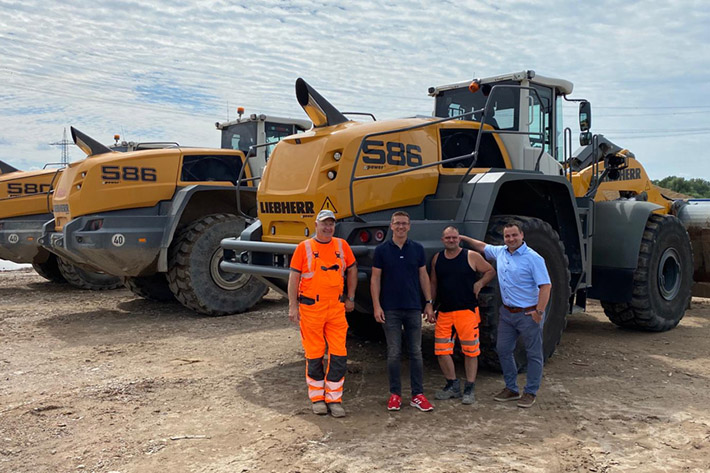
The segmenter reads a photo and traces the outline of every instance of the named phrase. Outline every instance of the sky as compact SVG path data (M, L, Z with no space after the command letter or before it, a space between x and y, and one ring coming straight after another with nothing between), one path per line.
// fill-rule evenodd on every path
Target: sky
M672 175L710 180L710 76L710 4L703 0L629 1L436 1L397 2L320 0L200 1L65 0L61 2L0 0L0 159L20 169L41 168L46 162L59 162L62 148L51 144L62 140L64 129L72 126L109 145L115 134L132 141L176 141L183 145L220 147L215 123L235 118L238 105L250 112L307 119L295 98L294 81L301 76L340 110L370 112L380 119L432 114L434 100L426 94L428 87L528 69L574 82L573 97L590 99L593 107L592 130L633 151L653 180ZM576 132L576 107L565 107L565 123ZM68 149L71 161L83 158L83 153L73 146Z

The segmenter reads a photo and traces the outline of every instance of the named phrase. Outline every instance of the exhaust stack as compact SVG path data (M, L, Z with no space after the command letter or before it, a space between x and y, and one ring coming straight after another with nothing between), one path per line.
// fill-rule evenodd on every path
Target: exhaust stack
M298 78L295 85L296 96L298 101L316 128L335 125L349 121L348 119L314 89L305 82L302 78Z
M89 157L95 155L113 152L111 149L78 130L73 127L70 127L72 138L75 144Z
M18 169L2 161L0 161L0 174L9 174L9 173L18 171Z

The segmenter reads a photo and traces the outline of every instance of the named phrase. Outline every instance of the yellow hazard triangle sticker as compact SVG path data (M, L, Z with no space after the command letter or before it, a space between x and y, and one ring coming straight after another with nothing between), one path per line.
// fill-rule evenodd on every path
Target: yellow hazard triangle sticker
M326 198L320 210L330 210L337 214L338 212L334 205L329 197L326 197Z

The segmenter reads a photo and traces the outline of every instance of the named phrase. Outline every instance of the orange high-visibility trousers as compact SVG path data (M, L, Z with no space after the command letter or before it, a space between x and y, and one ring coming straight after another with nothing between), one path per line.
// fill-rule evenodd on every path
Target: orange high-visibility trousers
M439 312L437 318L435 329L435 355L439 356L444 355L451 355L454 351L454 340L457 336L461 345L462 351L465 356L476 357L480 355L479 331L480 317L478 307L474 311L468 310L462 310L447 312Z
M300 318L300 330L307 363L306 368L306 380L309 392L309 397L312 402L323 401L329 403L342 401L342 394L347 361L346 340L348 326L345 314L344 303L338 301L339 294L316 301L313 305L299 304ZM326 352L326 346L328 354L327 366L324 367L323 358Z

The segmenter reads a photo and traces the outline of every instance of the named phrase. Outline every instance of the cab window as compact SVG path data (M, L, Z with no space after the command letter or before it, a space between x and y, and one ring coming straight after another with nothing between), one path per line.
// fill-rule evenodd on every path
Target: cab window
M492 85L520 85L515 81L502 81L495 84L484 84L477 92L472 93L466 88L460 88L442 91L437 95L435 103L435 116L444 118L456 116L461 114L483 109L488 98L492 92L491 105L492 115L486 118L486 123L499 130L518 130L519 116L519 102L520 92L518 88L501 87L492 91ZM475 121L480 121L483 113L476 113L464 119Z
M240 155L188 155L183 157L183 164L181 174L181 180L184 182L228 181L236 185L237 180L241 171L242 161Z

